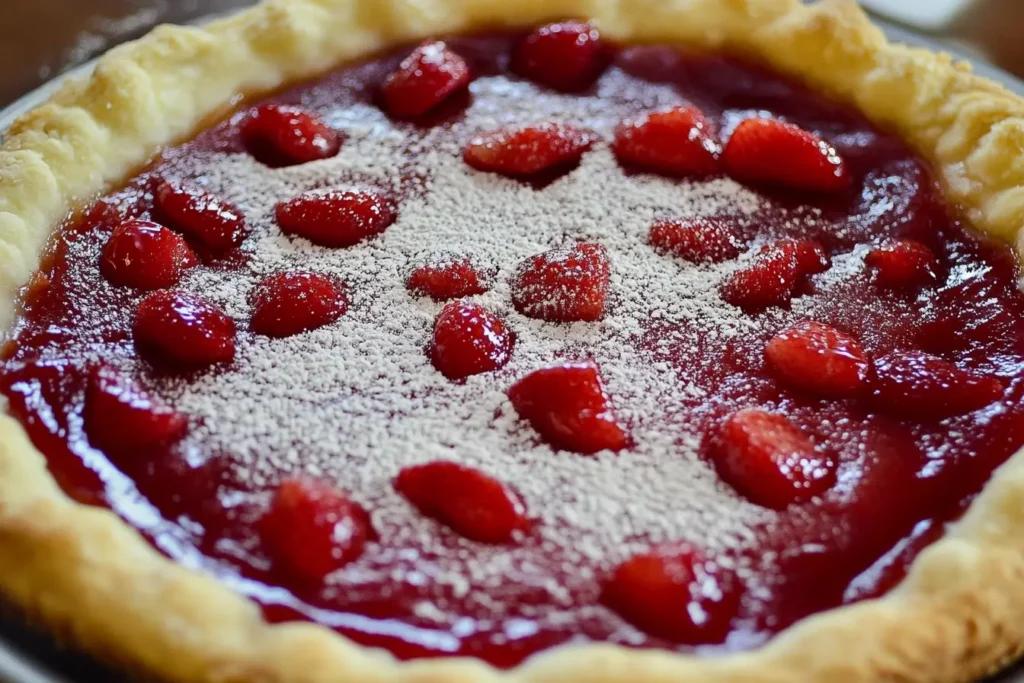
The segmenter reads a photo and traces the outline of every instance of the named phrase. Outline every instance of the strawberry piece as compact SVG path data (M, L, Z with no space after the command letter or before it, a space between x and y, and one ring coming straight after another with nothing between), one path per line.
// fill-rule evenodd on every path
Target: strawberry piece
M243 143L251 155L263 164L274 168L290 166L333 157L340 151L342 136L317 116L295 106L287 105L265 104L251 110L242 121L240 130Z
M865 264L875 270L876 280L881 286L894 289L914 287L936 281L938 274L938 262L933 252L923 243L909 239L887 240L879 247L872 250L865 257Z
M723 480L754 503L773 509L783 509L791 504L805 501L825 492L835 481L836 464L834 460L817 452L813 443L804 433L784 416L757 409L744 409L730 415L725 421L711 451L717 471Z
M401 470L395 480L395 489L424 515L436 520L462 536L474 541L493 544L508 544L531 529L531 523L526 514L526 507L519 495L494 478L474 468L447 461L435 461L422 465L407 467Z
M736 258L741 252L741 239L723 218L711 217L692 217L656 221L651 227L648 240L650 245L660 252L674 255L694 263L717 263Z
M187 431L188 421L184 415L170 408L109 366L99 365L91 370L86 391L83 416L84 427L92 445L109 454L140 451L170 444L182 438Z
M261 538L275 565L294 577L313 583L322 582L325 576L359 558L368 542L377 539L369 516L363 508L331 485L320 481L302 478L292 478L282 481L275 492L270 508L261 520L259 528Z
M874 403L891 414L918 419L938 419L965 414L988 405L1002 397L1004 388L1000 380L959 368L955 365L932 355L914 351L895 351L876 359L874 366Z
M554 447L583 454L592 454L602 450L620 450L628 445L629 437L617 420L610 398L607 394L597 366L590 362L559 365L534 371L521 379L509 389L508 395L517 413L530 422L531 426Z
M843 192L850 187L851 181L843 161L834 148L825 141L795 125L775 119L753 118L741 122L735 129L722 154L723 165L730 176L741 182L770 184L794 190L825 193Z
M554 169L567 168L579 162L583 154L593 146L595 139L594 133L566 124L549 123L540 125L510 127L498 131L474 137L464 150L464 161L477 170L494 172L511 177L523 177Z
M407 288L415 294L429 297L436 301L442 301L482 294L488 291L481 275L468 259L455 259L424 264L414 269L407 280Z
M542 85L561 91L576 91L588 88L599 76L603 66L602 49L599 32L591 25L574 20L542 26L525 37L514 51L512 65L513 70L522 76Z
M778 335L768 343L765 352L766 361L775 374L791 385L820 396L831 398L842 398L856 396L865 387L869 374L870 364L866 354L856 339L849 335L836 329L815 321L804 321Z
M830 260L820 244L811 240L782 239L765 246L751 265L734 273L720 284L720 293L724 300L751 313L771 306L788 308L797 287L810 275L822 272L830 267Z
M133 328L134 341L140 353L154 360L185 368L199 368L219 363L233 362L235 351L235 325L232 319L218 308L199 297L182 292L163 290L149 295L141 301L136 310Z
M276 206L276 216L279 227L287 234L302 237L318 245L328 247L348 247L381 233L394 223L396 216L393 206L382 194L369 191L335 189L327 191L309 191Z
M599 320L604 314L610 277L610 267L606 250L602 245L594 243L580 243L552 250L530 257L519 265L512 281L512 301L517 310L528 317L555 322Z
M169 226L193 239L213 256L220 255L240 245L246 236L247 230L242 213L232 205L194 186L162 180L158 182L154 193L156 209Z
M147 221L131 219L122 223L114 229L102 252L100 262L100 273L112 284L146 290L167 288L177 284L186 270L195 266L197 262L195 255L180 235L160 225Z
M617 127L612 149L621 164L672 176L706 176L717 172L719 168L718 157L721 148L710 133L710 126L702 112L691 106L677 106L668 109L646 113L635 119L625 121Z
M678 643L692 645L721 643L728 634L732 620L737 616L744 587L734 574L725 570L688 544L680 544L676 547L664 547L634 556L617 566L602 588L602 602L627 621L648 634Z
M397 70L388 76L382 88L382 99L384 108L392 117L408 119L423 115L457 92L466 88L471 80L470 67L463 58L448 48L444 41L425 41L401 62Z
M460 379L473 375L492 371L503 367L511 358L515 337L502 320L479 305L466 302L453 302L444 307L435 322L431 350L431 356L435 368L450 379Z
M250 328L255 333L278 338L288 337L333 323L346 312L348 303L347 297L341 283L325 275L303 272L287 272L272 275L262 280L257 287L254 299Z

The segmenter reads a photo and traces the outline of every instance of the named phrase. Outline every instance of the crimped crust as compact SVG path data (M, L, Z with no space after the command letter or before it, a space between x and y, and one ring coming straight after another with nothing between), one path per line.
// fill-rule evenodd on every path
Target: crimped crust
M796 0L274 0L203 28L164 27L105 56L89 78L69 81L45 104L11 125L0 147L0 326L12 322L18 289L35 269L51 229L78 203L122 179L163 145L188 135L206 118L231 105L239 94L267 90L404 40L485 26L530 24L566 16L591 17L608 36L631 41L677 41L742 50L855 104L880 125L896 129L934 164L951 200L962 205L974 226L1024 247L1024 100L927 50L891 45L849 0L827 0L809 8ZM167 560L110 511L76 505L61 492L19 424L7 415L0 417L0 588L30 613L93 653L169 680L508 683L680 683L684 681L963 681L1002 665L1024 647L1024 455L1018 454L1001 468L961 521L916 560L906 580L888 596L807 618L755 652L709 659L606 645L570 645L539 655L515 670L501 673L478 661L446 659L399 663L386 653L357 646L314 624L266 625L257 606L213 580Z

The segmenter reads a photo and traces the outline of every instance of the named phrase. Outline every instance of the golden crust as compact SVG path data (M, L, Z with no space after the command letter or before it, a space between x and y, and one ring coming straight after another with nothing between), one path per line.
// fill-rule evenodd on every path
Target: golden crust
M12 124L0 148L0 326L14 317L16 292L38 265L41 250L53 227L74 205L123 178L162 146L188 134L207 117L232 103L238 94L269 89L400 41L487 25L523 25L566 15L592 18L609 36L632 41L679 41L744 50L858 106L877 123L897 130L933 163L951 199L962 205L975 226L1024 247L1024 100L930 51L889 44L849 0L828 0L809 8L794 0L274 0L203 28L164 27L103 57L90 77L66 82L49 101ZM173 681L339 681L425 683L680 683L684 681L957 681L984 674L1018 654L1024 642L1024 454L1005 464L959 523L915 561L906 580L889 596L807 618L754 652L710 659L600 645L568 646L542 654L513 671L499 672L477 661L446 659L399 664L390 655L354 645L324 628L310 624L267 625L254 604L213 580L165 559L111 512L74 503L61 492L17 421L0 414L0 588L31 614L96 654Z

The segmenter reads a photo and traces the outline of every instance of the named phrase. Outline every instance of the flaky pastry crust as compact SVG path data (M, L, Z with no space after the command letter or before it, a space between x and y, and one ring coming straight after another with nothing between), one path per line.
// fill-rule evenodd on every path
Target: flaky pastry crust
M160 27L142 40L111 50L88 77L69 80L44 104L12 124L0 147L0 325L7 327L15 315L17 292L37 267L46 239L73 207L125 178L164 145L185 137L244 93L263 92L402 41L489 26L524 25L570 16L590 18L610 37L631 41L674 41L743 51L859 107L878 125L896 130L932 163L948 194L976 227L1024 247L1024 101L941 54L889 43L850 0L826 0L809 8L794 0L274 0L201 28ZM705 659L661 651L636 651L606 644L557 647L506 673L466 658L399 663L386 653L357 646L323 627L305 623L267 625L256 605L208 577L167 560L111 511L76 504L62 493L18 422L3 414L0 418L0 589L30 614L96 655L171 681L358 681L362 683L681 683L685 681L957 681L990 672L1024 648L1024 455L1018 454L998 471L961 521L917 558L902 585L885 597L806 618L755 652Z

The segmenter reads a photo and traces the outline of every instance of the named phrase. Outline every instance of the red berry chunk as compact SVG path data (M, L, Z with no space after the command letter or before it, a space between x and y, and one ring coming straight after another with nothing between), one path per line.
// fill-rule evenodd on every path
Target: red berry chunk
M295 106L267 104L251 110L241 122L241 134L243 142L251 155L263 164L273 167L281 167L301 164L335 156L340 150L342 139L340 134L315 115Z
M219 255L241 244L247 233L244 217L240 211L230 204L196 187L167 181L160 181L155 190L156 210L169 226L191 238L212 255Z
M488 291L481 275L468 259L454 259L424 264L413 270L407 281L407 288L416 295L427 296L437 301L442 301L482 294Z
M752 264L734 273L721 284L720 293L724 300L749 312L755 312L771 306L787 308L799 284L812 274L822 272L829 267L829 260L823 248L818 243L808 240L781 239L764 247Z
M582 155L592 147L595 137L591 132L565 124L550 123L532 126L512 127L473 138L464 150L464 160L472 167L482 171L489 171L512 177L528 176L552 169L568 167L579 162Z
M283 481L276 490L271 506L261 521L260 528L261 538L274 564L296 578L318 584L330 573L359 558L363 553L366 543L376 538L369 516L363 508L329 484L311 479L294 478Z
M346 312L348 302L343 286L336 280L325 275L303 272L287 272L269 276L260 282L256 289L250 326L253 332L272 337L283 338L319 328L334 322Z
M561 91L572 91L584 89L591 85L600 74L603 64L601 44L597 29L587 24L576 21L568 21L542 26L525 37L514 52L512 66L517 73L538 83Z
M655 221L650 230L648 243L658 251L674 255L694 263L717 263L735 258L741 253L741 239L725 220L715 217L695 217Z
M648 634L678 643L694 645L721 643L727 636L731 622L737 616L744 587L734 574L721 568L688 545L672 548L666 547L632 557L618 566L603 586L602 601L627 621Z
M773 509L782 509L793 503L805 501L826 491L834 483L836 464L834 460L817 452L813 443L804 433L784 416L757 409L744 409L730 415L724 423L713 448L713 457L716 468L723 480L754 503Z
M710 133L710 125L698 109L686 106L677 106L669 109L647 113L635 119L623 122L617 129L612 149L621 164L673 176L706 176L718 171L718 155L721 149Z
M875 360L874 403L887 412L916 419L937 419L964 414L981 408L1001 398L1004 388L999 380L961 369L953 364L934 356L916 351L903 352L895 351Z
M201 298L187 293L163 290L149 295L140 302L135 315L133 334L136 346L142 354L154 360L186 368L199 368L219 363L230 363L235 357L235 325L232 319L219 309Z
M937 280L938 265L936 257L927 246L915 240L902 239L888 241L865 256L865 264L875 270L877 282L884 287L896 289L918 286Z
M348 247L381 233L395 221L396 214L389 200L377 192L338 189L326 191L310 191L277 206L276 211L277 222L284 233L305 238L317 245L328 247Z
M103 249L100 262L100 273L112 284L147 290L171 287L177 284L186 270L195 266L197 262L195 255L180 235L158 224L140 220L128 220L115 228Z
M109 453L120 453L143 450L170 444L180 439L187 430L187 417L170 408L109 366L99 365L91 370L87 387L83 417L85 429L93 446Z
M727 173L735 179L744 182L774 185L794 190L827 193L842 192L850 186L850 179L842 159L833 147L816 136L792 124L775 119L753 118L741 122L734 131L723 151L722 160Z
M529 531L532 525L526 515L526 508L521 498L501 482L476 469L448 461L436 461L427 464L403 468L395 480L395 489L423 514L438 521L468 539L484 543L499 544L511 543L520 535Z
M836 329L814 321L804 321L783 332L770 341L765 350L766 361L776 375L789 384L817 395L832 398L842 398L856 396L866 384L871 366L866 354L856 339L849 335Z
M399 118L413 118L425 114L455 93L466 88L471 80L470 68L463 58L451 50L441 41L426 41L403 60L396 71L389 75L382 88L382 97L384 108L390 115Z
M571 246L559 248L530 257L520 264L512 281L512 301L517 310L528 317L555 322L599 320L604 314L610 277L610 267L606 250L602 245L594 243L580 243Z
M453 302L444 307L435 322L431 355L434 366L449 379L460 379L473 375L492 371L503 367L510 360L514 344L514 335L502 320L481 306L466 302Z
M626 447L629 441L627 433L619 423L597 367L592 363L585 363L560 365L534 371L520 380L508 390L508 395L517 413L530 422L533 428L554 447L589 455L602 450L619 450Z

